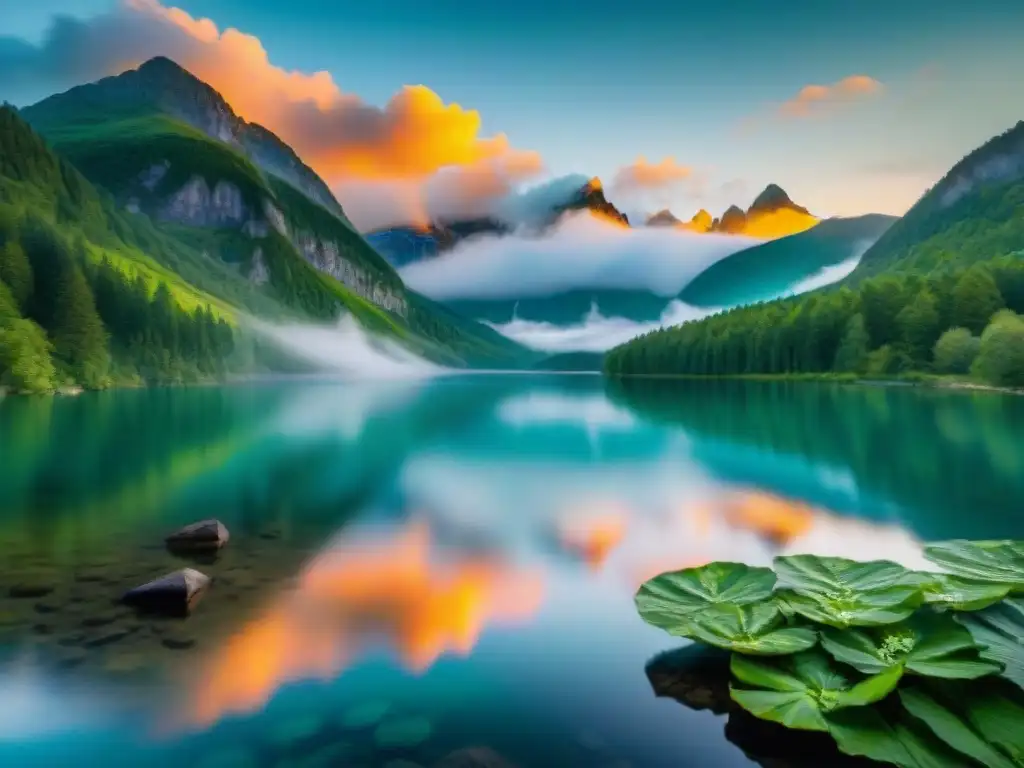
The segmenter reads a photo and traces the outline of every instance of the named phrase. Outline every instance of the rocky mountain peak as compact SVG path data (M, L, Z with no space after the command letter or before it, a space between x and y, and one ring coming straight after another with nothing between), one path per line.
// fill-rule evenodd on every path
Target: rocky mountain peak
M809 214L807 209L794 203L787 193L777 184L770 183L754 200L747 213L767 213L786 208L804 214Z

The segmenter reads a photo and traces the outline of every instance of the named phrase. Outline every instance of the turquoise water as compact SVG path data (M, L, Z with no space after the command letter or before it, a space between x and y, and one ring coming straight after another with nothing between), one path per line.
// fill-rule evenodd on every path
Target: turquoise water
M290 380L211 388L109 392L56 400L10 398L0 403L0 553L0 765L305 765L384 766L399 759L429 767L461 747L489 747L517 766L585 767L746 766L778 756L773 737L759 740L714 710L655 695L653 659L684 644L640 622L631 603L640 581L661 571L721 559L767 564L775 554L807 551L919 565L922 540L957 537L1024 537L1024 398L897 388L751 383L606 383L596 376L460 376L423 382L347 383L328 380ZM137 618L115 604L123 590L188 564L215 578L191 618L173 621ZM162 538L177 527L213 515L228 525L232 539L215 562L187 563L163 551Z

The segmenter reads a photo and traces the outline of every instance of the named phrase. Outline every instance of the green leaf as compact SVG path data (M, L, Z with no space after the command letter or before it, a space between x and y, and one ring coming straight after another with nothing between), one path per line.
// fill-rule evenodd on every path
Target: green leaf
M902 768L968 768L970 763L936 736L923 724L899 708L895 713L883 712L877 707L845 708L829 713L826 721L827 729L841 751L848 755L867 758Z
M731 663L732 674L742 686L732 685L730 691L733 700L756 717L778 723L794 729L823 731L828 729L824 715L835 710L850 707L861 707L885 698L897 685L902 675L902 668L889 669L881 674L856 682L839 670L827 655L816 649L785 657L757 660L734 654Z
M1009 585L1013 593L1024 593L1024 542L1008 540L982 541L952 540L927 545L924 550L925 557L955 575L969 580Z
M1003 675L1024 689L1024 599L1009 599L977 613L959 614L955 618L968 629L980 651L981 658L1000 663L1004 668Z
M853 626L874 626L898 622L907 618L923 601L921 579L897 563L886 561L859 562L842 558L828 558L809 555L777 557L774 562L782 588L775 598L785 603L786 609L818 623L841 628Z
M784 612L799 615L815 623L840 628L855 626L878 626L900 622L911 616L920 604L920 591L915 588L909 588L902 603L890 605L895 595L879 593L869 593L836 599L810 594L804 594L790 590L779 590L776 594L776 600L785 605Z
M808 649L817 644L817 632L807 628L782 626L785 617L774 603L757 603L743 606L716 605L688 617L675 633L713 646L747 654L760 655L787 655Z
M684 631L684 620L688 615L715 605L744 605L766 601L771 597L776 580L775 574L768 568L751 567L740 563L714 562L704 566L661 574L645 582L636 593L635 603L640 616L648 623L672 634L687 636Z
M922 613L898 624L872 629L824 629L821 633L821 642L824 649L838 661L849 665L866 674L876 674L899 665L909 672L930 677L972 679L1002 672L1002 665L981 659L971 634L948 614Z
M988 768L1020 768L1024 763L1024 730L1020 727L1024 722L1024 708L1008 698L999 696L998 692L978 686L952 685L947 684L943 686L930 686L927 690L916 687L900 690L899 697L906 711L926 724L935 735L960 752L972 758Z
M1011 586L1007 584L976 581L948 574L936 573L921 573L923 594L926 603L938 609L946 609L954 611L977 611L999 602L1009 594Z

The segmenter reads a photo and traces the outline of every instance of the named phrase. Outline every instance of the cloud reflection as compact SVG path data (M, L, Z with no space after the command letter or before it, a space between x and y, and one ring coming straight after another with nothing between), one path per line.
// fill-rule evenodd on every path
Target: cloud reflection
M422 673L444 654L469 655L488 624L524 622L540 608L544 587L539 573L512 568L494 557L437 550L428 525L414 521L398 531L382 530L348 539L318 555L303 572L296 588L281 595L262 616L246 625L231 638L201 672L189 706L188 718L191 725L208 726L229 714L254 711L263 707L282 685L301 680L332 679L370 650L383 645L394 651L406 669Z

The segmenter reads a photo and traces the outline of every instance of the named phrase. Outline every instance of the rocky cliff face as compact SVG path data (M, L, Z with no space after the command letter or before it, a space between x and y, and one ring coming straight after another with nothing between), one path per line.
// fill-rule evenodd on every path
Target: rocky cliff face
M168 197L156 213L157 219L198 227L242 227L252 218L237 186L223 181L216 183L211 190L206 180L198 176L194 176L180 189Z

